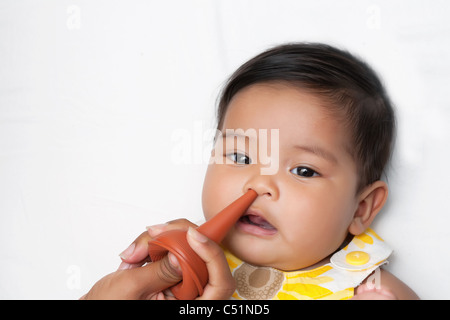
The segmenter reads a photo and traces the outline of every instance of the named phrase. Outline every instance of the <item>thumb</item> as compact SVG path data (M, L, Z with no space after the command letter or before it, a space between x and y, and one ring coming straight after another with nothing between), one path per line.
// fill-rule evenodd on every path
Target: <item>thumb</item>
M173 254L170 253L162 259L148 264L142 267L128 270L129 272L133 273L132 277L136 280L134 282L135 286L136 294L142 299L149 299L157 294L181 281L182 277L181 267Z

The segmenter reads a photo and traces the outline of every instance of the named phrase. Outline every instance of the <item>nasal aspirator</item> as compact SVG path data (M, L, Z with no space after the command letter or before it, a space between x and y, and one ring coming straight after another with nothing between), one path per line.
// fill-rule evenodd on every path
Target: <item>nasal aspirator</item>
M170 251L177 258L181 268L183 277L181 282L172 287L171 290L175 297L180 300L191 300L203 294L203 291L208 281L208 274L206 266L204 262L191 248L187 241L186 235L187 231L177 230L170 230L159 235L154 239L149 242L149 254L152 261L157 261L161 259ZM226 207L212 218L197 228L198 231L216 243L220 243L224 238L230 229L239 219L257 197L257 193L251 189L246 193Z

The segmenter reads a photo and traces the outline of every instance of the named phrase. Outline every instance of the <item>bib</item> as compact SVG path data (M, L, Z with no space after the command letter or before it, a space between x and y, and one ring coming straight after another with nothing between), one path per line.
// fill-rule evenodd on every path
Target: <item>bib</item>
M392 250L370 227L362 234L354 237L348 245L331 256L329 263L311 270L301 271L283 271L269 267L257 267L246 263L236 257L226 250L225 254L231 271L236 283L236 289L231 299L248 300L266 300L270 299L279 300L346 299L353 297L355 288L375 270L387 262Z

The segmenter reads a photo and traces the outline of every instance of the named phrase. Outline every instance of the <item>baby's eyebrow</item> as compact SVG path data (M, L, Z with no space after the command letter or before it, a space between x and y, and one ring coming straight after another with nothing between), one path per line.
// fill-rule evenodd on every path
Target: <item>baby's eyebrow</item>
M224 132L226 133L222 133L222 137L225 138L236 137L245 138L248 136L242 135L244 134L234 133L230 133Z
M223 139L230 138L235 138L233 137L239 138L250 139L250 140L258 138L255 130L249 129L245 131L241 130L238 130L228 129L224 132L221 132L222 136Z
M324 149L317 146L299 145L295 145L294 148L297 149L302 150L300 151L311 153L315 155L325 159L336 164L338 163L337 158L330 152Z

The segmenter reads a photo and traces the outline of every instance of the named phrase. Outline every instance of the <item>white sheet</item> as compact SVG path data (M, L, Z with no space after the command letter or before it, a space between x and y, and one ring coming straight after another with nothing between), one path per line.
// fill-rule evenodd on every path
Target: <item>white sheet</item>
M146 226L181 217L196 221L202 218L200 198L209 140L208 129L213 127L215 98L227 76L244 61L267 47L287 41L322 41L345 47L365 58L383 77L398 109L399 137L389 181L392 189L389 202L373 228L393 246L394 252L388 268L426 299L450 298L443 285L450 283L448 268L450 260L445 244L450 242L448 203L450 191L449 178L450 114L448 89L450 66L450 27L447 16L450 6L446 1L409 1L405 2L348 0L344 1L142 1L74 1L2 0L0 7L0 299L72 299L80 297L101 277L117 268L120 262L118 255ZM176 155L182 145L190 142L192 146L180 162ZM180 131L189 140L179 141Z

